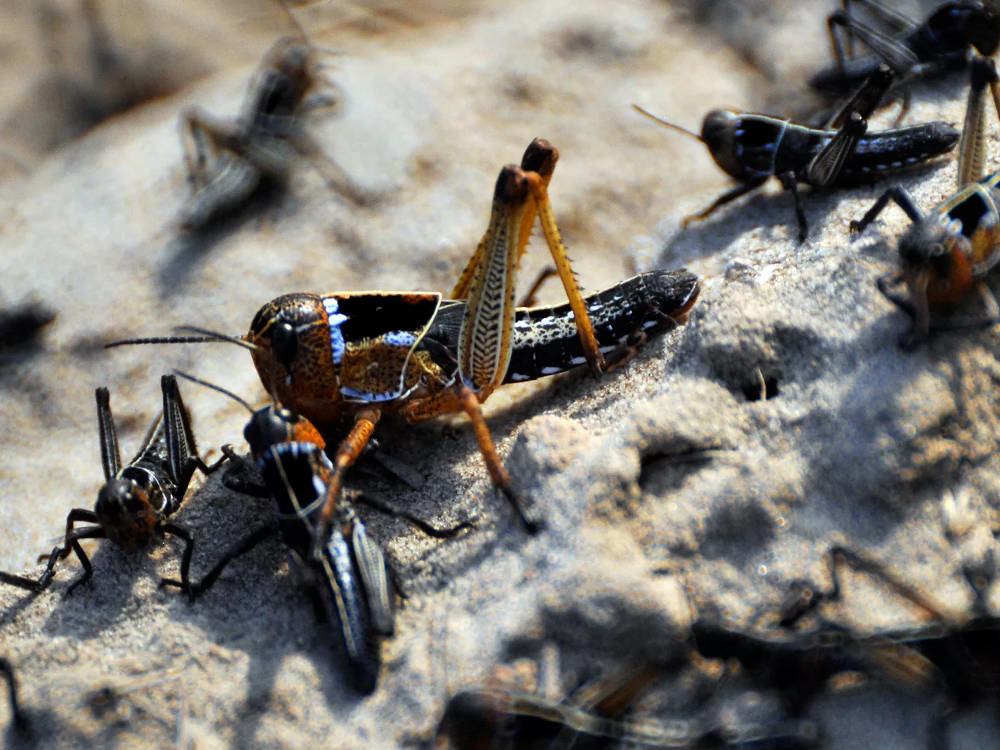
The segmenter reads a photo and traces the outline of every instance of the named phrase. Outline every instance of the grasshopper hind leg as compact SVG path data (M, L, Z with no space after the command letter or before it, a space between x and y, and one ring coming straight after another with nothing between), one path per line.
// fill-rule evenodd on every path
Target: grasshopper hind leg
M494 485L500 490L516 512L525 530L530 534L535 534L543 528L544 524L540 519L532 518L525 510L522 500L513 488L510 477L499 456L482 414L478 397L466 386L462 385L457 388L462 407L470 420L481 452Z

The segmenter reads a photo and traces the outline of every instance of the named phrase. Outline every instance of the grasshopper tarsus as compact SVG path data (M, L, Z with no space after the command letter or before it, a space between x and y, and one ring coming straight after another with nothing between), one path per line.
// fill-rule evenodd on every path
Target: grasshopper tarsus
M525 510L523 501L517 493L508 486L500 486L501 491L515 511L524 530L530 535L534 535L542 531L545 527L544 519L536 518L532 518Z
M440 528L406 511L392 503L382 498L377 498L371 494L358 492L353 494L352 500L366 505L388 515L398 517L403 519L429 536L442 539L452 538L464 531L475 529L475 525L468 521L463 521L452 527Z

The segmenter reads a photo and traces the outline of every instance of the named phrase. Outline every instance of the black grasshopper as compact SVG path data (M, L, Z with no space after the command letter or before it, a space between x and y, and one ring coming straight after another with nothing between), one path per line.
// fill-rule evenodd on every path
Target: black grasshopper
M737 185L723 194L703 210L684 219L682 226L707 217L720 207L758 188L771 177L777 177L792 196L799 229L798 240L803 243L809 232L797 185L798 181L819 188L842 187L873 182L952 150L959 138L959 131L942 122L868 133L867 120L892 82L892 71L886 66L880 66L823 128L819 129L779 117L725 109L713 110L706 115L699 135L657 117L633 104L637 111L659 123L698 139L706 145L717 165L737 180Z
M985 91L990 88L996 110L1000 116L1000 81L993 59L976 57L970 67L970 89L957 173L958 191L925 214L902 186L887 189L862 218L851 223L851 232L861 233L892 201L901 207L913 223L899 241L900 271L877 279L878 289L913 320L913 325L900 341L903 348L912 348L927 340L932 330L984 329L1000 321L1000 306L985 280L1000 260L1000 170L985 175ZM973 318L955 316L931 319L932 313L952 313L974 293L982 303L983 311Z
M96 397L103 471L106 483L100 490L93 510L74 508L68 513L64 541L49 554L46 569L37 580L0 572L0 582L35 591L43 590L51 583L57 562L75 552L85 572L67 588L67 595L92 577L93 571L89 558L80 544L81 539L107 538L129 551L148 547L158 534L172 534L186 542L181 564L181 578L186 588L194 541L188 529L168 520L180 507L195 469L207 475L216 469L226 457L209 466L199 457L188 414L173 375L164 375L161 379L163 410L152 423L139 451L129 463L123 466L107 388L97 388ZM93 524L75 529L76 523Z
M843 9L831 14L827 21L836 64L818 72L810 80L810 85L819 91L840 97L854 89L882 64L887 64L901 81L942 74L964 68L968 63L970 47L987 56L994 54L1000 44L1000 6L995 2L982 2L966 0L942 3L923 22L918 22L875 0L843 0ZM851 13L851 5L867 8L873 23L866 23ZM872 52L868 56L855 57L852 53L854 39L859 41Z
M318 556L311 552L318 517L330 492L333 467L324 452L325 441L309 421L277 405L255 411L233 394L205 382L242 403L253 413L244 433L265 486L263 492L230 473L223 481L234 489L255 494L269 494L275 502L276 523L257 528L225 553L201 581L185 587L184 582L165 578L161 584L186 588L192 601L209 589L230 562L279 532L317 594L327 620L339 624L355 687L366 695L375 689L379 666L378 638L391 635L394 628L392 597L386 564L381 550L347 501L341 499L336 503L331 530ZM442 532L404 512L390 508L434 536L448 537L467 527L468 523ZM227 449L226 453L238 464L242 460Z
M221 121L198 108L191 108L182 113L181 130L191 195L181 212L180 224L183 229L196 230L208 224L217 217L240 207L264 185L284 183L295 155L307 156L334 189L357 203L363 200L343 171L306 132L302 121L311 111L336 105L335 84L321 75L317 48L309 42L300 27L300 36L281 39L268 51L250 86L241 116L234 122ZM312 93L323 83L324 91Z

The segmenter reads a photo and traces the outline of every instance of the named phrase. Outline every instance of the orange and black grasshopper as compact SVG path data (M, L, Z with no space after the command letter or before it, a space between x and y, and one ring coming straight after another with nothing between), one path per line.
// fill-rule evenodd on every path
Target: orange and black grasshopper
M269 406L255 411L240 398L217 386L191 378L227 395L244 405L253 414L243 433L264 483L264 493L229 472L223 482L232 489L253 494L268 494L274 499L276 523L256 529L226 552L200 582L186 586L184 580L163 579L162 584L184 588L192 600L208 590L230 562L279 532L317 593L324 615L329 621L339 623L355 685L360 692L370 693L375 687L379 664L378 637L392 635L394 620L386 563L379 547L348 503L335 497L334 525L317 558L311 552L318 518L331 491L332 465L324 452L325 440L308 420L280 406ZM403 511L372 502L377 507L407 519L432 536L449 538L469 525L464 523L453 529L439 530ZM237 466L243 461L226 447L224 451Z
M345 473L358 459L383 414L398 414L411 423L462 410L469 417L492 480L512 503L528 531L536 530L539 523L524 514L483 418L480 405L500 384L550 375L588 362L594 373L604 368L604 352L618 351L646 335L682 324L700 291L696 277L683 271L646 273L584 300L567 259L546 191L559 154L554 147L538 138L526 149L521 166L505 166L497 180L490 222L482 241L448 300L437 293L380 292L284 295L264 305L255 315L248 334L239 340L189 328L210 335L190 338L142 339L118 343L163 343L228 340L249 348L263 385L275 400L325 430L348 417L354 424L334 454L330 498L322 512L317 537L319 543L328 532ZM514 285L517 265L537 215L569 298L568 307L515 310Z
M770 177L777 177L792 196L799 230L798 240L804 242L809 231L797 186L798 181L819 188L870 183L949 151L959 139L959 132L942 122L867 133L867 120L892 82L892 71L882 65L832 118L825 128L817 129L790 120L763 114L746 113L728 109L711 110L704 118L700 135L661 119L634 104L635 110L661 124L696 138L706 145L718 166L737 180L738 184L720 196L705 209L684 219L681 227L707 217L720 207L758 188Z
M330 159L304 129L302 120L310 111L335 105L336 97L329 93L310 94L321 81L328 91L335 91L335 84L320 75L316 49L299 26L300 36L283 38L274 44L265 57L251 84L241 117L234 123L220 121L197 108L187 109L182 116L182 141L192 194L181 212L180 226L185 229L199 229L217 217L241 206L265 183L284 183L294 154L300 154L310 158L334 189L357 203L361 198L339 166Z
M76 507L68 513L64 541L49 554L46 569L37 580L0 571L0 582L35 591L46 589L53 578L57 562L75 552L84 569L84 573L68 587L67 595L92 577L93 570L88 557L79 542L83 539L107 538L129 551L147 547L157 534L172 534L186 542L181 564L181 576L186 588L194 541L188 529L166 520L179 509L195 469L207 475L219 466L225 457L209 467L198 455L188 413L184 405L174 375L164 375L161 379L163 410L152 423L140 450L130 463L123 466L107 388L97 388L96 394L102 462L106 484L100 489L94 511ZM78 528L73 525L82 522L94 525Z
M992 56L1000 45L1000 6L994 1L985 2L962 0L942 3L920 24L876 0L843 0L843 9L830 15L827 21L836 64L816 73L810 80L810 86L819 91L841 96L853 90L882 64L889 65L901 83L917 77L927 77L964 69L968 64L970 46L984 56ZM851 5L866 7L877 26L863 22L850 12ZM853 57L852 49L855 38L870 49L873 54L865 57ZM843 43L846 35L847 52Z
M906 190L899 185L886 190L860 221L851 222L851 232L861 233L892 200L905 211L913 223L899 241L901 271L878 278L877 285L882 293L911 317L913 326L900 342L905 349L915 347L927 339L932 329L949 330L989 327L1000 320L1000 306L984 280L1000 259L1000 171L982 177L985 163L984 106L986 87L990 88L996 109L1000 114L1000 92L996 67L992 59L976 57L970 68L970 91L959 157L958 192L924 215ZM931 311L951 312L973 292L977 292L986 310L980 317L945 321L931 321ZM900 295L897 286L906 284L910 296Z

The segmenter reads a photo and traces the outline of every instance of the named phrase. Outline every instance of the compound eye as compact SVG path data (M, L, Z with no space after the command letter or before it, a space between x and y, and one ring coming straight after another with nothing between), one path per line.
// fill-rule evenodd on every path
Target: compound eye
M256 414L247 424L244 429L244 438L250 447L252 452L256 453L261 443L261 432Z
M952 260L951 255L944 252L942 248L940 253L936 247L935 252L931 259L931 264L935 272L942 277L946 277L951 273Z
M271 336L271 345L276 359L287 368L293 363L297 355L298 343L297 333L291 324L287 322L279 322L274 327Z

